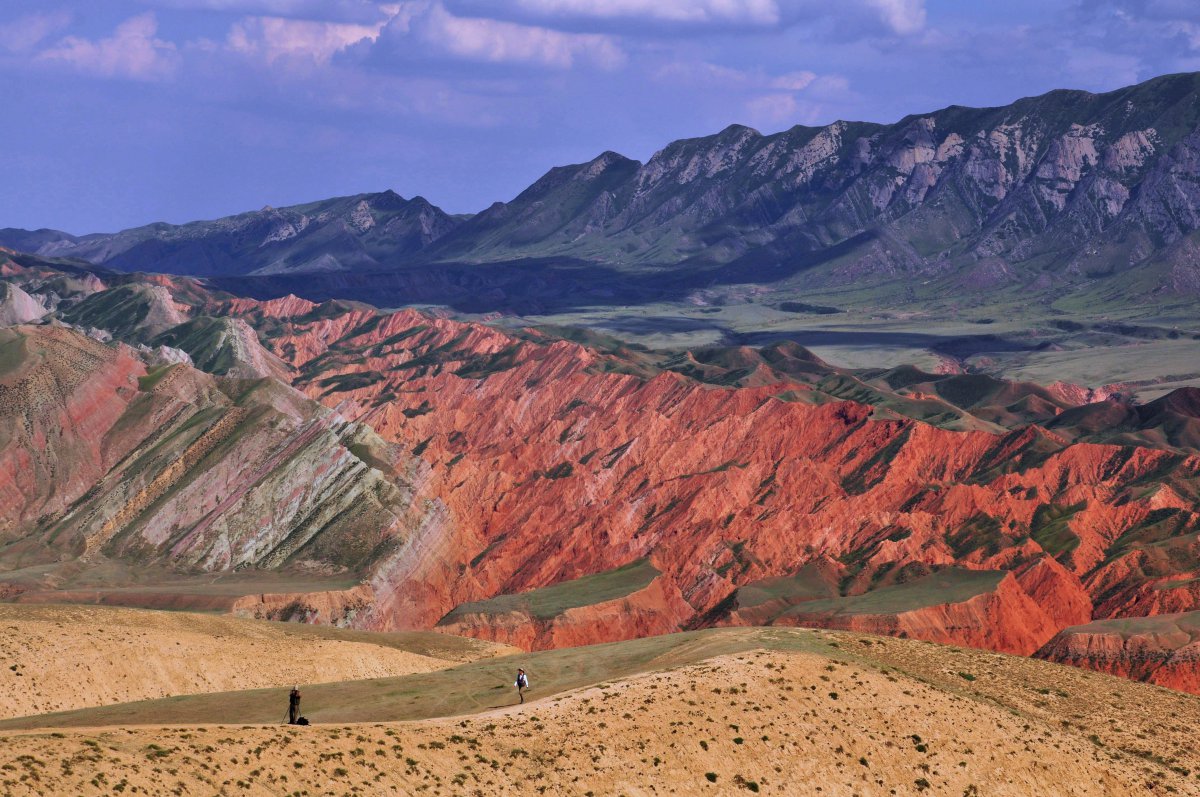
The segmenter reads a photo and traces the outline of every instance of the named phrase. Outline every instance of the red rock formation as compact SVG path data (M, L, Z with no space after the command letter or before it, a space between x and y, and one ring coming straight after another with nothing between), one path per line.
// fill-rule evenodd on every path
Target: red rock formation
M1066 628L1036 653L1039 658L1086 668L1200 694L1200 611L1151 617L1107 620Z
M778 398L786 392L803 400L810 388L779 375L747 379L751 387L724 389L673 374L638 371L637 363L567 342L524 337L406 311L382 316L352 308L274 319L267 345L299 369L297 384L314 397L364 421L423 460L416 493L435 511L436 520L412 546L381 565L372 581L378 601L366 621L378 628L427 626L460 603L519 592L615 567L650 553L698 617L708 615L740 584L790 574L819 556L848 562L844 577L851 594L869 590L880 574L909 563L1014 570L997 594L960 610L975 619L958 621L946 607L937 621L889 619L896 631L1029 652L1063 625L1088 620L1095 591L1091 575L1104 566L1115 542L1162 500L1130 491L1129 485L1154 478L1194 495L1200 458L1145 448L1076 443L1035 427L1009 433L951 432L906 419L872 420L872 408L851 402L816 403ZM973 622L990 628L946 635L938 624L965 627ZM1117 561L1141 554L1137 545Z
M540 650L593 644L596 640L617 641L670 633L680 630L681 623L692 615L692 611L676 590L660 577L655 579L646 587L621 598L566 610L549 618L536 617L525 611L509 611L498 613L469 612L455 615L452 620L439 623L434 630L457 635L474 637L515 646L527 650Z
M15 536L40 516L62 512L95 485L136 444L136 437L115 426L138 395L138 378L146 374L145 365L126 348L111 348L60 327L16 327L0 330L0 349L8 366L0 374L0 502L0 538Z
M230 611L235 616L253 619L307 623L323 625L352 626L357 615L371 605L373 598L372 590L365 584L350 589L296 593L265 593L240 597L233 602Z
M136 352L49 327L3 335L61 347L66 354L0 377L0 410L19 420L17 437L0 438L0 518L11 541L5 562L18 561L27 541L95 539L88 555L142 558L200 569L308 567L358 575L365 586L350 599L327 595L309 602L295 595L250 600L246 611L338 621L375 629L430 628L461 606L605 573L650 556L660 574L653 583L618 598L585 602L523 624L517 614L458 612L457 629L526 646L569 645L720 622L809 622L1029 653L1064 626L1099 617L1192 609L1198 603L1200 458L1177 445L1075 443L1081 429L1023 425L998 433L1015 410L958 414L953 432L902 415L904 401L945 408L944 385L868 405L884 388L831 369L795 346L692 353L674 359L604 341L588 346L526 330L518 333L405 311L390 314L343 302L317 305L290 297L261 303L209 294L189 281L188 307L243 317L284 365L264 372L282 374L321 408L274 380L216 379L183 365L150 372ZM895 591L941 572L997 572L996 582L965 595ZM821 570L821 591L738 603L742 588L794 577L808 566ZM1025 410L1050 417L1058 405L1022 387ZM54 368L77 359L81 364L69 380ZM1178 416L1190 407L1186 395L1168 406ZM165 448L154 443L159 429L173 430ZM979 389L1015 396L993 380Z
M1060 627L1050 615L1024 591L1011 573L999 574L993 586L964 599L945 602L935 593L926 604L908 608L874 600L875 592L863 596L801 603L774 620L772 624L839 629L990 649L1003 652L1027 655L1036 651L1053 636Z
M0 421L0 542L6 569L79 557L83 564L99 566L107 558L205 570L293 566L327 574L359 570L378 553L400 543L422 520L410 504L399 452L368 429L350 422L275 380L220 380L185 365L162 366L149 373L135 351L122 345L106 346L64 327L38 326L0 329ZM63 587L49 570L43 582L26 585L40 589Z

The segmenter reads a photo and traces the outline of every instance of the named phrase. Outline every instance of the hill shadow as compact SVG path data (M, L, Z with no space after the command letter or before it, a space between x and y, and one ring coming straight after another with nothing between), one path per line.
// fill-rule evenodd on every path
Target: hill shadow
M416 262L367 271L314 272L262 275L221 275L204 277L208 283L224 290L265 300L291 293L316 302L332 299L356 300L383 306L438 303L466 313L508 312L522 315L562 313L589 307L606 307L680 301L696 290L731 285L782 281L837 257L869 241L873 236L866 233L818 252L760 252L720 266L699 258L679 263L620 268L601 262L569 257L528 258L479 263L455 262Z

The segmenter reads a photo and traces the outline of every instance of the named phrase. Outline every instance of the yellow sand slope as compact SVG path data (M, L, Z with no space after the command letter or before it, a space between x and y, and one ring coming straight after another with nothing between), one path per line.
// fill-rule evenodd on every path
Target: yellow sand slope
M268 795L418 794L717 795L752 793L791 795L1060 795L1199 794L1200 759L1192 742L1200 720L1200 702L1192 696L1038 661L912 642L800 630L793 634L822 650L754 650L717 656L480 714L416 722L364 723L295 728L241 725L17 732L0 737L0 794L176 793ZM498 702L512 700L511 689L497 693ZM536 657L530 668L537 695ZM728 634L760 635L755 628Z
M428 634L432 644L421 646L427 656L388 645L389 635L377 635L378 643L368 642L370 635L204 615L88 606L37 606L0 604L0 718L176 695L348 680L435 671L468 660L511 651L507 647Z

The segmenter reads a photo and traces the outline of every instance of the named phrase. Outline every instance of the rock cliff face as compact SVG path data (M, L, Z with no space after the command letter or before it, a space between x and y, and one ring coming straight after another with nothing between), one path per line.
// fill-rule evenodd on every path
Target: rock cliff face
M595 581L595 575L519 595L461 605L437 623L435 630L499 642L528 650L540 650L591 644L596 640L616 641L675 632L693 613L692 609L664 579L653 575L648 583L618 597L591 596L585 605L571 605L571 601L547 608L537 606L547 590L588 595L588 581Z
M1076 578L1047 556L1011 572L948 568L858 595L839 596L826 562L812 563L794 577L770 579L742 587L734 593L728 620L731 624L823 627L936 641L1028 655L1040 649L1064 625L1088 620L1092 613L1090 600Z
M47 309L42 302L32 297L18 286L11 283L0 283L0 327L14 326L35 321L47 313Z
M1059 626L1020 586L1012 574L989 571L959 571L950 569L913 582L860 595L801 603L772 619L774 625L833 628L970 646L1026 655L1033 653L1054 635ZM923 599L909 594L916 591L928 591Z
M0 465L0 557L7 593L49 594L120 563L194 573L275 571L341 578L341 584L300 591L248 587L236 610L254 615L389 630L438 627L538 649L718 624L801 624L874 631L1023 653L1034 652L1062 629L1092 620L1190 610L1198 604L1200 459L1188 429L1200 413L1186 390L1145 407L1109 402L1117 411L1063 419L1094 395L962 375L838 370L793 345L661 353L594 338L588 345L534 330L513 333L410 311L387 313L348 303L315 304L291 297L260 303L215 292L191 280L155 278L185 320L163 332L117 323L103 343L64 323L78 306L103 307L104 292L77 294L46 323L0 330ZM165 362L141 341L150 334L195 362ZM264 371L235 370L254 362L272 364Z
M534 335L522 337L406 311L384 316L359 308L281 308L266 344L298 368L297 384L310 395L368 424L427 465L415 494L439 509L436 530L375 571L375 605L362 619L375 627L423 627L439 622L521 644L545 644L552 631L512 631L521 614L455 609L498 595L510 596L608 571L647 555L692 610L680 623L788 621L880 630L1029 653L1061 628L1091 619L1094 607L1119 612L1116 595L1185 599L1192 587L1168 582L1196 566L1190 540L1200 459L1181 448L1081 443L988 409L985 391L941 388L964 406L952 432L906 417L876 418L872 406L836 399L804 375L823 366L792 351L736 352L721 363L702 353L674 370L635 352L594 349ZM999 573L997 581L954 601L918 599L921 581L954 566ZM808 565L825 571L802 588L780 589L775 612L754 612L729 600L748 586L773 579L794 580ZM893 585L892 602L884 613L847 609ZM1163 539L1178 539L1179 553L1159 552ZM998 404L1018 398L1006 388Z
M103 345L67 328L46 326L0 329L0 347L6 367L0 375L0 414L6 419L0 439L0 534L8 567L79 557L84 563L104 558L207 570L311 565L323 572L356 572L379 551L400 543L413 528L408 486L395 451L370 430L350 422L273 380L218 380L183 363L148 368L133 348Z
M643 164L607 152L589 163L553 170L510 203L492 205L433 246L434 254L487 260L551 254L597 259L654 262L688 262L695 266L721 265L708 279L767 282L802 274L806 284L896 280L914 274L937 279L950 273L961 292L1031 284L1046 271L1025 264L1054 262L1050 277L1061 284L1118 273L1190 244L1199 222L1194 184L1200 105L1197 75L1176 75L1102 95L1062 90L991 109L952 107L885 125L839 122L820 128L798 127L770 136L735 124L715 136L673 142ZM1187 290L1188 277L1163 271L1157 287Z
M233 602L230 611L235 616L252 619L340 626L353 626L358 612L371 605L373 598L372 590L363 584L347 590L312 591L300 593L265 593L240 597Z
M1104 620L1064 629L1037 653L1038 657L1200 694L1200 611L1177 614Z

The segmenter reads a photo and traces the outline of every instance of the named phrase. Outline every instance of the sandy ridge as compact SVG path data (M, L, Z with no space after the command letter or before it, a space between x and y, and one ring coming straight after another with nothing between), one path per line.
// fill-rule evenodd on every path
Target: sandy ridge
M177 695L268 687L382 677L428 672L452 666L457 662L365 642L324 639L293 633L285 626L218 616L81 606L17 606L0 604L0 718Z
M1178 794L1200 794L1188 760L1168 766L1092 742L1068 723L1023 715L987 698L938 686L900 672L809 653L752 651L604 684L518 707L503 707L481 715L419 722L316 726L305 729L265 726L119 729L9 735L0 746L0 782L6 794L107 794L119 786L127 793L340 795L345 794L529 794L630 795L759 793L797 795L1122 795L1170 790Z

